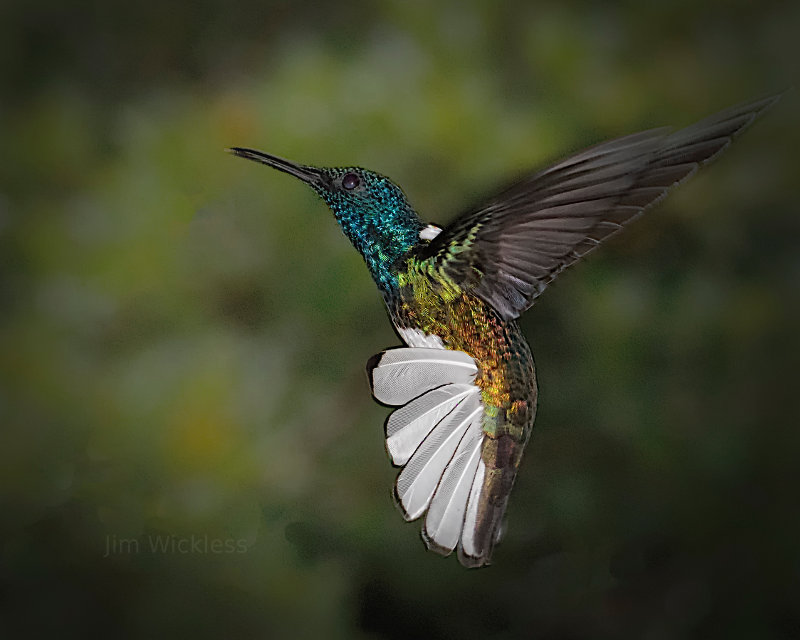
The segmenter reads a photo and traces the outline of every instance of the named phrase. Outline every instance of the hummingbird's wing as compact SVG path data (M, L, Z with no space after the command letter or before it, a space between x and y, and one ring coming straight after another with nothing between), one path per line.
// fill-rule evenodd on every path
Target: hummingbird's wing
M427 511L422 537L429 547L446 556L459 545L459 555L473 556L477 526L478 502L483 479L478 474L483 438L482 421L484 412L479 388L473 383L478 369L473 358L461 351L425 348L395 348L382 352L371 359L367 366L374 396L383 403L399 407L389 417L386 425L387 449L394 464L403 467L395 484L396 499L407 521L417 519Z
M515 318L528 308L557 275L619 230L664 196L669 189L687 178L727 147L733 138L766 109L779 100L777 96L731 108L674 133L667 129L655 129L627 136L592 147L519 181L492 198L482 206L459 217L419 251L419 260L428 261L456 285L470 289L507 319Z

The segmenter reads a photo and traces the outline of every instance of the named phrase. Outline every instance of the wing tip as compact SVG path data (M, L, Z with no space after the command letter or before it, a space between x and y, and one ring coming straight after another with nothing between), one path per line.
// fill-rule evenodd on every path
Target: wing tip
M754 101L749 103L750 111L756 114L761 114L772 107L783 98L781 97L794 90L794 86L790 86L776 93Z

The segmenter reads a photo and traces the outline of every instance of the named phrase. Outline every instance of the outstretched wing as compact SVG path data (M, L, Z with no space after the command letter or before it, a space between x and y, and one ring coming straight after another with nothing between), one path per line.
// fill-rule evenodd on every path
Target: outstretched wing
M670 188L684 180L726 148L737 134L778 100L777 96L731 108L674 133L667 129L656 129L627 136L592 147L520 181L498 194L481 207L458 218L421 250L419 258L427 261L461 287L468 288L496 309L506 319L514 319L527 309L558 274L619 230L664 196Z
M394 464L403 467L395 484L396 499L407 520L415 520L427 512L423 529L423 538L429 548L447 556L458 546L460 561L468 567L488 563L488 550L479 550L475 540L479 526L478 505L483 479L482 445L484 438L482 423L484 411L479 388L473 382L478 369L472 357L462 351L422 348L396 348L382 352L371 359L367 366L374 396L383 403L399 407L389 417L386 426L386 446Z

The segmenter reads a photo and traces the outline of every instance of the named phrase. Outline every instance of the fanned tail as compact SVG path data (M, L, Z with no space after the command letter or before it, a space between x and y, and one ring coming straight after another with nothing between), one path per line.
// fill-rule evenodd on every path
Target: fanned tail
M373 357L367 366L374 397L383 403L400 407L391 414L386 425L387 449L394 464L403 467L395 484L396 499L407 520L414 520L427 513L422 535L427 547L443 555L449 555L457 546L462 565L477 566L487 563L491 545L476 544L476 536L481 537L479 500L483 484L481 452L485 436L482 428L484 411L479 388L473 383L478 370L473 358L463 352L444 349L398 348L385 351Z

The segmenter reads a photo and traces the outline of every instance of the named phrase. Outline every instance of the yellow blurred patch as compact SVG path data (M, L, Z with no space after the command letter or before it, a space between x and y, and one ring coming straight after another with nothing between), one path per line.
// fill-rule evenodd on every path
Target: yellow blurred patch
M168 434L165 440L165 452L168 464L174 465L177 471L182 472L211 469L220 466L229 460L235 448L237 428L235 422L220 404L214 400L193 395L184 399L176 408L168 422Z

